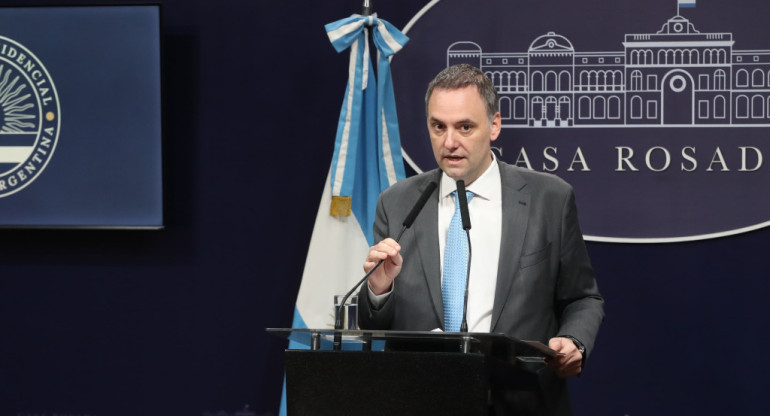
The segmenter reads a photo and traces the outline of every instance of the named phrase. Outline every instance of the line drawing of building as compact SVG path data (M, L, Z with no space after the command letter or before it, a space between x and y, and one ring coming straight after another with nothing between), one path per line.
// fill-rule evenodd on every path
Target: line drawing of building
M491 53L482 51L481 45L470 41L458 41L447 47L447 66L460 63L468 63L479 68L490 77L498 91L503 128L551 127L770 127L770 50L734 50L733 33L700 33L688 19L678 14L668 20L657 33L641 34L626 34L622 52L578 52L567 38L552 31L537 37L526 52Z

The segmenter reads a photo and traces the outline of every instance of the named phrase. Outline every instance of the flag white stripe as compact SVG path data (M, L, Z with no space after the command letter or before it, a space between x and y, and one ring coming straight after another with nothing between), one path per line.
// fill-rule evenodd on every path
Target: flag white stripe
M379 32L383 39L392 51L395 53L401 50L403 46L395 40L387 29L386 25L382 21L378 21Z
M381 114L382 130L382 141L383 157L389 185L392 185L396 183L398 179L395 170L389 137L384 107Z
M359 40L355 40L351 47L351 54L349 64L349 79L347 92L346 111L344 124L338 156L335 174L333 192L334 195L340 195L343 182L349 141L350 137L351 117L355 91L355 75L358 50L357 45Z
M350 33L355 31L365 23L361 20L355 21L342 26L334 30L327 33L331 43L333 43L340 38Z

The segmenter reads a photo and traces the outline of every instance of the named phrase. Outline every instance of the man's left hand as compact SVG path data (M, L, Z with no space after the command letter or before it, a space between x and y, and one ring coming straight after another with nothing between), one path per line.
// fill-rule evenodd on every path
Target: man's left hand
M554 370L559 377L564 378L570 377L579 374L582 370L582 366L583 356L573 341L568 338L556 337L549 340L549 347L554 350L562 354L555 357L550 357L546 359L547 366Z

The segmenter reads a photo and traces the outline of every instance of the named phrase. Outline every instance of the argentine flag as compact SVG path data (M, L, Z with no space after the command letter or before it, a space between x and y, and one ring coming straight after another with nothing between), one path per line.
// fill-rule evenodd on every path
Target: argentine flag
M696 5L696 0L678 0L678 6L681 8L694 8Z
M389 58L403 47L408 38L388 22L373 16L356 15L326 25L327 35L338 53L350 48L349 78L339 119L333 158L318 210L296 304L292 327L330 329L334 327L334 295L346 294L363 276L363 262L373 241L373 223L379 193L405 177ZM376 78L369 56L368 27L372 27L378 62ZM279 415L286 415L285 385ZM293 349L306 347L291 342L289 348Z

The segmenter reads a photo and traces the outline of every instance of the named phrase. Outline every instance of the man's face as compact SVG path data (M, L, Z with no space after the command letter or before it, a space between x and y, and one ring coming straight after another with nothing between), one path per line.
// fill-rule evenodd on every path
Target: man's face
M486 171L492 161L490 150L492 141L496 140L500 132L501 124L500 114L496 113L491 124L488 119L484 102L476 87L471 86L460 89L434 89L428 102L428 127L434 156L442 171L456 181L462 179L468 186Z

